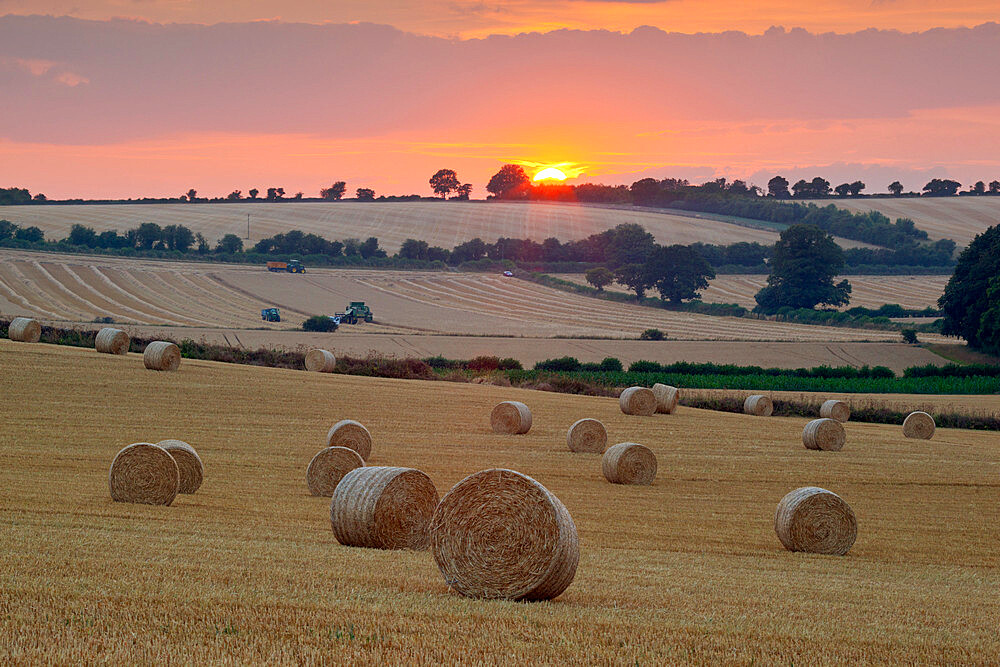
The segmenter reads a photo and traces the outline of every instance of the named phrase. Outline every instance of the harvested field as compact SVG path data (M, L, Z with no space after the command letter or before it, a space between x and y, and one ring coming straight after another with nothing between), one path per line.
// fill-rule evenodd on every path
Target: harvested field
M210 204L148 204L5 206L2 217L22 226L39 226L50 240L67 237L72 224L80 223L101 232L109 229L121 233L146 221L163 225L182 224L203 235L213 244L225 234L246 235L248 213L251 217L250 244L270 236L295 229L334 240L375 236L390 254L396 252L406 238L415 238L449 249L476 236L491 244L499 237L530 238L539 242L552 236L563 242L580 239L624 223L640 223L661 242L729 244L744 241L771 244L778 238L777 232L681 215L644 210L621 209L568 203L489 202L324 202L306 202Z
M818 466L799 440L804 419L758 418L681 408L673 415L636 420L620 413L616 400L476 385L373 379L188 361L174 374L143 372L141 357L0 340L0 389L22 400L0 402L0 495L6 527L0 534L4 654L12 662L161 662L180 655L193 662L296 664L336 660L370 663L538 662L613 663L945 663L988 661L999 653L1000 581L1000 445L995 434L939 429L932 441L905 440L898 427L849 423L852 447ZM449 591L429 553L351 549L337 544L328 522L328 499L309 495L301 475L328 426L330 414L350 414L381 434L371 464L421 468L442 491L476 470L502 465L533 476L565 504L580 533L581 559L572 585L552 603L519 604L465 599ZM113 503L107 493L107 462L125 443L169 435L196 443L210 474L196 496L178 496L171 508ZM844 557L792 553L783 548L773 529L774 507L788 491L809 484L832 490L850 504L858 519L858 540ZM596 462L565 450L566 427L584 414L604 421L612 440L647 442L660 461L660 471L650 487L617 487L604 482ZM484 415L505 398L531 404L536 421L530 433L518 438L494 436ZM136 420L133 397L156 393L159 407ZM403 412L422 415L418 421L398 421Z
M116 323L153 324L170 326L279 329L298 328L307 315L332 313L344 308L349 300L366 300L375 313L375 323L343 326L345 330L378 333L435 333L485 335L634 338L647 328L659 328L672 340L724 340L817 342L898 341L899 332L829 327L691 314L597 300L494 274L313 269L306 275L272 274L262 267L98 258L9 251L0 253L0 312L18 315L31 313L42 319L89 323L98 317L111 316ZM262 323L259 310L267 305L282 308L282 323ZM925 334L926 342L945 342L944 337Z
M852 286L851 301L844 309L861 306L875 309L886 303L897 303L905 308L920 309L937 306L937 300L942 294L950 276L936 275L909 275L891 276L843 275L835 280L848 279ZM711 281L708 289L702 292L702 300L708 303L735 303L750 309L756 306L754 296L767 283L767 275L738 275L724 274ZM588 284L583 274L553 274L557 278L584 285ZM626 287L614 283L604 289L630 293Z
M834 205L856 213L864 213L875 209L894 221L898 218L911 218L918 228L927 232L932 241L947 237L955 241L960 249L989 227L1000 224L1000 197L991 196L959 197L926 197L820 200L813 202L819 206Z

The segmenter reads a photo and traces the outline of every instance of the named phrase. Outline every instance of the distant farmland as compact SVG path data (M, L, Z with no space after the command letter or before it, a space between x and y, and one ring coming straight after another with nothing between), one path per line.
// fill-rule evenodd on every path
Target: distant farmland
M0 217L20 225L40 227L50 240L65 238L76 222L100 231L111 230L122 232L146 221L163 225L182 224L204 235L212 244L226 234L247 235L247 218L250 214L250 242L295 229L333 239L378 237L381 247L394 254L407 238L417 238L448 249L476 237L491 243L500 237L530 238L539 242L552 236L563 242L581 239L623 223L639 223L664 244L685 244L695 243L730 244L743 241L773 244L779 236L776 232L712 220L649 211L556 203L432 202L341 202L331 203L309 202L255 203L244 202L229 204L157 204L9 206L0 208Z
M960 197L880 198L821 200L812 202L819 206L832 204L853 212L879 211L894 221L898 218L911 218L918 228L926 231L932 240L951 238L961 247L968 244L974 237L991 226L1000 224L1000 196L968 196Z

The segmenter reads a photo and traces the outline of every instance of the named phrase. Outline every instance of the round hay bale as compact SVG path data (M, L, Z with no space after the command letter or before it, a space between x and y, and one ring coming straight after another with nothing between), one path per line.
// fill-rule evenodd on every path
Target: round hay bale
M128 352L130 345L130 337L126 332L119 329L109 327L105 327L100 330L96 336L95 341L95 348L97 352L118 355L124 355Z
M577 452L602 453L606 449L608 437L605 426L598 420L590 418L586 418L576 421L569 429L567 435L567 443L570 451Z
M905 419L903 423L903 433L905 437L919 439L932 439L936 427L933 417L928 413L921 411L916 411L909 414Z
M425 550L429 542L428 526L439 498L436 488L428 476L421 471L409 468L376 466L355 468L345 475L334 490L330 512L332 528L337 540L343 545L388 549L402 549Z
M202 485L204 474L204 466L199 456L193 447L184 441L168 439L155 443L166 450L173 458L177 465L179 473L179 484L178 493L185 494L194 494Z
M778 504L775 514L775 530L780 541L787 550L822 554L845 555L857 538L857 524L855 515L849 505L836 494L818 487L803 487L790 492Z
M354 449L336 446L325 448L316 454L310 462L307 471L307 485L312 495L331 497L342 478L353 469L364 466L364 460Z
M657 470L657 461L654 453L648 448L640 444L627 442L610 446L604 454L602 461L603 474L608 481L615 484L646 485L652 484Z
M372 437L366 427L357 421L349 419L344 419L333 425L328 431L327 442L327 447L345 447L356 451L365 462L369 459L372 448Z
M650 416L656 412L658 403L655 395L652 390L644 387L635 386L623 390L619 398L621 411L627 415Z
M143 359L145 368L159 371L176 371L179 367L181 359L181 354L178 346L174 343L163 341L155 341L148 344L143 353Z
M766 417L771 415L773 411L773 403L769 397L762 395L751 395L746 398L744 404L744 413L749 415Z
M178 467L173 457L163 448L150 443L135 443L120 450L112 462L109 474L109 486L112 499L117 502L137 503L159 505L170 505L178 493L180 477Z
M8 329L8 336L10 340L21 342L36 343L40 340L41 332L41 326L39 322L31 318L17 317L10 322Z
M849 421L851 412L850 407L846 402L838 400L832 399L824 402L820 408L820 417L833 419L842 423Z
M513 470L489 469L473 474L456 484L445 496L434 513L430 528L433 556L448 586L467 597L521 600L552 599L561 594L573 580L579 559L579 543L576 527L568 511L558 498L537 481Z
M492 411L490 419L493 432L500 434L525 434L530 430L532 423L532 414L527 405L518 401L505 401L496 405Z
M336 365L336 359L333 353L323 349L315 348L310 350L306 353L304 363L307 371L314 372L332 373Z
M674 412L678 404L679 398L679 392L677 388L672 386L659 383L655 383L652 388L657 401L657 406L656 413L670 414Z
M845 429L839 421L828 418L823 418L810 421L804 428L802 436L803 443L808 450L838 451L842 449L846 440Z

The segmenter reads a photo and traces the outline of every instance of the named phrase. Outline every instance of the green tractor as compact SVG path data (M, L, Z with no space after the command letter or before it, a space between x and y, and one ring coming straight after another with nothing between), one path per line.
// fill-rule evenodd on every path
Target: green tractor
M263 321L270 322L279 322L281 321L279 308L272 307L270 308L266 308L261 310L261 317Z
M355 324L362 320L369 323L373 321L373 314L369 307L362 301L352 301L345 311L336 315L342 323Z

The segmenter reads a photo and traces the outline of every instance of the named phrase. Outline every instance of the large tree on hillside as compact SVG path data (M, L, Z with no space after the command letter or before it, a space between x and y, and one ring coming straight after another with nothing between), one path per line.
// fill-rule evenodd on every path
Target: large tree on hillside
M770 264L772 272L765 287L755 295L758 312L773 313L784 307L797 308L812 308L820 304L838 306L848 304L852 287L846 279L835 285L832 280L844 266L843 252L830 235L814 225L793 225L782 232L775 246Z
M673 245L665 247L659 246L651 253L645 265L649 284L659 291L662 300L677 304L685 300L697 298L701 290L708 288L708 280L715 279L715 272L701 254L689 246Z
M429 180L432 190L443 199L451 192L457 190L461 184L455 171L450 169L441 169L434 174Z
M780 175L777 175L768 181L768 196L779 199L786 199L791 197L791 194L789 190L789 181Z
M485 189L499 199L523 198L531 181L521 165L505 164L491 179Z
M337 201L342 198L346 191L346 182L342 181L337 181L332 184L330 188L324 188L320 190L320 195L324 200L331 201Z
M1000 353L1000 278L1000 225L991 227L976 237L960 255L954 273L937 303L944 312L942 333L962 337L973 347Z

